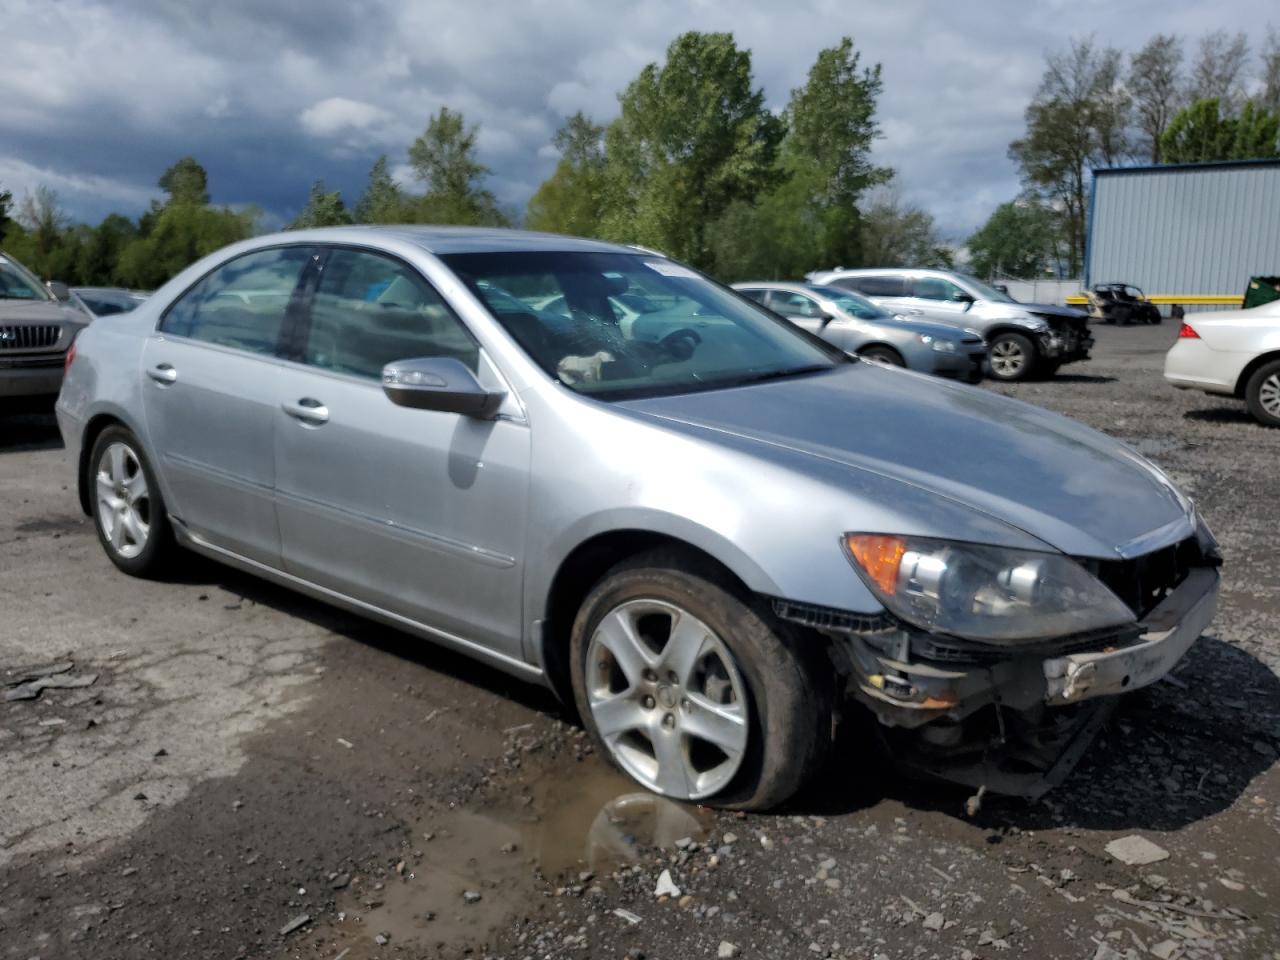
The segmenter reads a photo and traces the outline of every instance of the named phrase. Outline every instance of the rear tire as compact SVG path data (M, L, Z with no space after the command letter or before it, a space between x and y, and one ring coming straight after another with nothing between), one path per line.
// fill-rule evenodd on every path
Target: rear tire
M1272 427L1280 427L1280 359L1265 364L1252 374L1245 388L1245 397L1250 413L1261 424Z
M94 444L86 465L85 488L89 491L93 520L100 542L111 561L122 571L136 577L157 578L170 563L176 550L172 529L156 477L135 435L123 426L111 426L100 432Z
M1029 378L1037 366L1038 354L1031 340L1022 334L1007 332L997 334L990 342L989 347L988 364L992 378L1003 382L1019 382Z
M888 347L880 346L871 346L859 352L860 357L871 362L898 367L906 367L905 359L896 351Z
M713 563L680 551L658 549L617 565L593 588L577 614L571 636L571 672L575 701L586 728L601 753L644 787L673 799L755 810L776 807L798 792L822 766L831 741L834 672L815 639L802 636L772 615L767 606L741 589Z

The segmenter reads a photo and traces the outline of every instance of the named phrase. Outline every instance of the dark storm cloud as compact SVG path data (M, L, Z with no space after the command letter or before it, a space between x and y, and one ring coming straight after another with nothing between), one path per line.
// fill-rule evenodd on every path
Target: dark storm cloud
M18 193L44 182L58 191L74 217L93 220L114 209L135 214L146 206L161 171L180 155L193 154L208 168L215 202L258 205L277 224L297 211L312 180L322 178L354 202L371 162L383 152L397 165L432 113L446 104L481 126L480 158L495 171L490 185L503 202L519 208L555 162L546 145L563 116L581 108L606 121L616 112L617 93L683 29L728 30L753 51L756 78L779 110L821 49L850 34L869 61L884 64L880 161L898 168L901 194L933 211L945 233L961 238L1018 187L1006 146L1021 130L1023 109L1039 78L1044 50L1063 46L1070 36L1094 32L1107 42L1133 48L1157 30L1197 33L1214 28L1222 13L1188 0L1119 4L1089 0L956 4L903 0L893 5L811 0L720 0L616 2L560 0L446 3L409 0L223 0L213 3L166 0L9 0L0 70L0 184ZM1238 0L1232 22L1265 22L1269 6L1259 0Z

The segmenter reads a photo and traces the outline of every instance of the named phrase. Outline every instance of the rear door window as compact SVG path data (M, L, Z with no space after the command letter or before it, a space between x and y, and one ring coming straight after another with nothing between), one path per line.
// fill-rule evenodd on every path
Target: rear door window
M894 276L880 275L870 275L841 278L831 281L835 285L874 297L902 297L907 295L906 284L903 278Z
M772 291L769 296L768 304L771 309L780 314L789 318L814 318L820 316L822 311L818 303L813 299L801 294L787 291Z
M261 354L274 355L277 351L286 315L292 305L297 305L303 273L311 262L315 251L312 247L292 246L257 251L235 258L204 277L170 306L161 321L160 330L173 335Z
M478 345L437 291L413 268L393 258L368 251L337 248L327 252L313 298L308 329L301 350L301 361L313 367L380 381L383 367L394 361L430 357L457 358L474 372L478 367Z

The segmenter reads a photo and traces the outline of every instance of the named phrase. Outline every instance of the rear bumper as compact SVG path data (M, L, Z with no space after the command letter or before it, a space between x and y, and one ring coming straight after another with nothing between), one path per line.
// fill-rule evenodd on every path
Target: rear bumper
M1165 356L1164 379L1173 386L1183 389L1199 390L1211 393L1234 395L1236 383L1240 373L1251 357L1247 355L1228 354L1210 349L1201 339L1185 338L1178 341Z
M57 367L7 368L0 366L0 398L12 397L55 396L59 391L63 377L63 369L60 363Z

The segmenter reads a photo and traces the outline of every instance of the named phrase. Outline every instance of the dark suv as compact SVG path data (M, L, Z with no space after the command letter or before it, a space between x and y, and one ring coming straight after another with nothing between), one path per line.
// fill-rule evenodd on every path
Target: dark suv
M62 283L52 283L47 287L17 261L0 253L0 402L9 398L55 396L61 387L67 352L78 334L92 319L85 311L72 304L69 290Z

